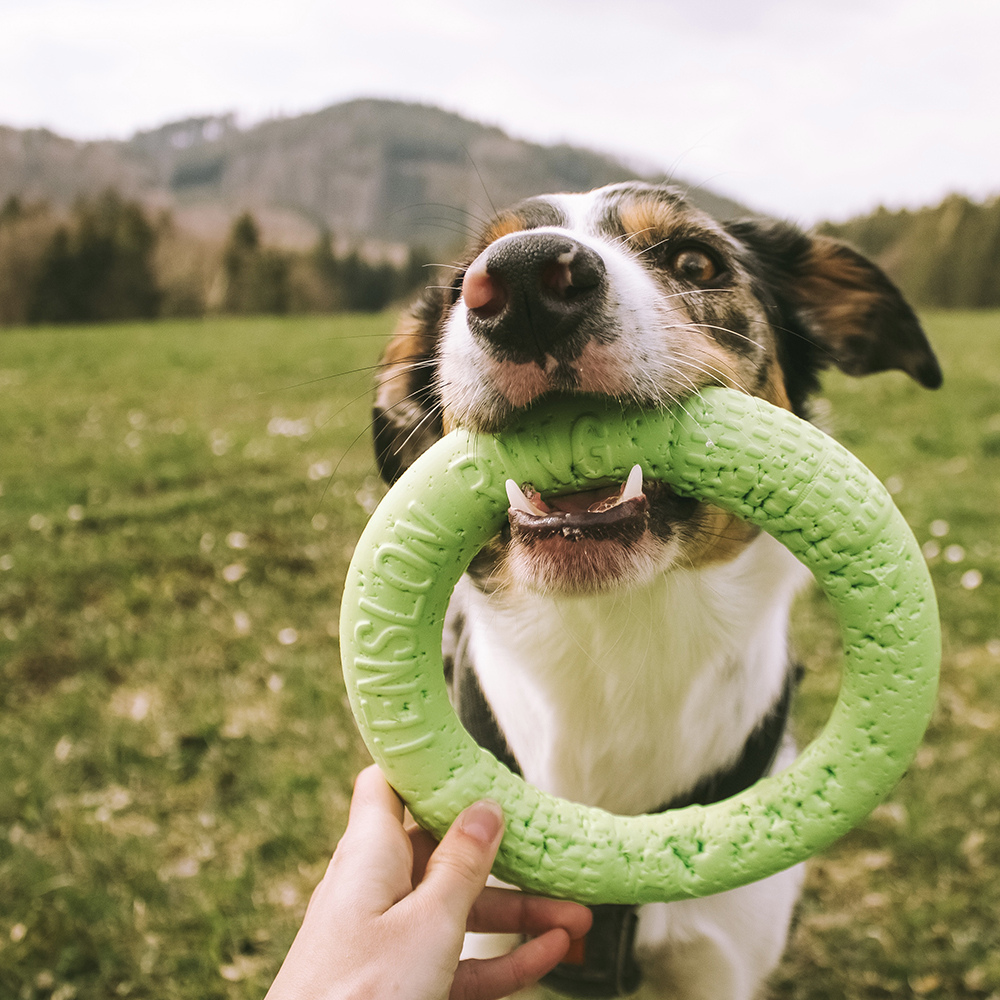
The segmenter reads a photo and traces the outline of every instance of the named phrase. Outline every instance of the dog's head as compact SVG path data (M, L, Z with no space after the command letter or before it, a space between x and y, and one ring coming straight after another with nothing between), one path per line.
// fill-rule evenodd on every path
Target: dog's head
M941 369L912 310L881 270L842 243L772 222L719 223L687 204L673 188L627 182L589 193L532 198L490 222L449 287L431 289L401 322L379 368L374 415L375 448L382 475L390 483L441 434L456 425L496 431L517 411L547 393L597 393L648 406L668 406L709 385L723 385L755 395L803 415L821 370L833 364L853 376L899 368L930 389L941 384ZM755 530L717 508L681 497L636 472L622 488L542 500L527 483L511 492L510 524L472 567L485 585L513 584L540 590L583 592L639 583L671 568L732 559L755 536Z

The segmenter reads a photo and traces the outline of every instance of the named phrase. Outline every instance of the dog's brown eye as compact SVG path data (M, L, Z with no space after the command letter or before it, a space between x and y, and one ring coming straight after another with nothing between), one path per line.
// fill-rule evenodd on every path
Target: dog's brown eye
M713 259L706 253L696 248L686 248L677 253L672 262L672 268L681 279L697 284L703 284L712 280L718 275L719 269Z

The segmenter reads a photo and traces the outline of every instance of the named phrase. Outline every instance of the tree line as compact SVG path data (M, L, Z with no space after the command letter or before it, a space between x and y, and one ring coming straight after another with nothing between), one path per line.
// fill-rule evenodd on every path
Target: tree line
M924 307L959 308L1000 308L1000 197L978 203L960 195L951 195L937 206L914 210L891 211L883 207L868 215L839 224L824 224L820 231L848 240L881 265L913 304Z
M414 249L404 262L372 261L356 250L338 255L331 233L322 233L311 250L293 251L265 245L255 218L246 212L234 221L224 245L219 246L179 229L166 211L153 215L138 203L109 190L96 198L79 200L67 215L43 203L25 203L12 195L0 208L0 325L105 321L227 313L231 314L377 311L408 295L428 281L425 254ZM848 240L879 263L916 306L954 308L1000 308L1000 197L979 203L955 194L933 208L893 211L883 208L843 223L824 223L819 231Z
M279 314L348 311L379 311L429 281L424 253L414 249L403 263L370 260L357 250L337 254L332 234L323 232L311 250L295 251L264 245L257 220L248 212L234 220L224 245L218 246L179 229L167 211L152 215L140 204L108 190L98 197L79 200L68 214L55 211L46 203L26 203L12 195L0 208L0 325L95 322L218 314Z

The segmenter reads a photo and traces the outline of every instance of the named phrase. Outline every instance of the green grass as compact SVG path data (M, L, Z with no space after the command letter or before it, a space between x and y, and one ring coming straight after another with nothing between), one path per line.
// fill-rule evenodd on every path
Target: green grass
M61 999L127 996L242 998L264 994L344 823L352 776L364 760L339 677L336 623L341 585L353 542L378 491L367 436L370 373L393 319L367 318L226 321L0 332L0 997ZM926 318L946 369L946 388L930 395L895 373L859 381L829 377L822 412L830 430L886 480L928 554L943 611L945 659L939 708L917 762L888 803L810 867L809 885L791 950L772 988L774 998L1000 997L1000 771L995 744L1000 715L1000 540L1000 315L941 313ZM823 601L810 596L802 601L797 643L808 669L796 721L804 737L817 730L836 693L839 641Z
M368 498L377 490L366 437L370 374L325 379L331 374L370 366L379 353L390 320L373 319L191 323L17 332L0 336L0 424L4 429L0 481L0 881L0 997L78 996L244 997L264 993L341 827L353 775L363 759L344 698L335 635L341 582Z

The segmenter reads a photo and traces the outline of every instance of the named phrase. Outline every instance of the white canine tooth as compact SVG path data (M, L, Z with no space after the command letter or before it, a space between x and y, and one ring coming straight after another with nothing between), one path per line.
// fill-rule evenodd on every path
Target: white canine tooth
M531 502L526 496L518 484L513 479L507 479L505 485L507 496L511 507L534 516L545 516L545 512Z
M619 502L625 502L642 495L643 472L640 464L635 464L631 470L623 488Z

